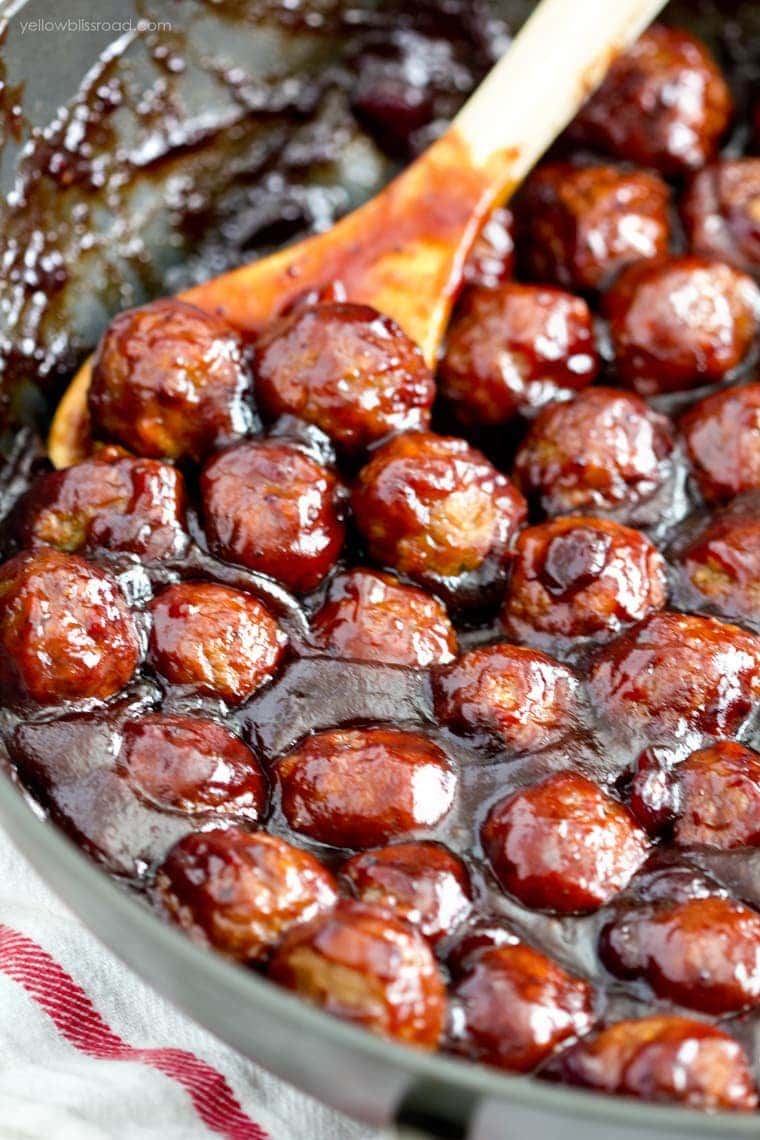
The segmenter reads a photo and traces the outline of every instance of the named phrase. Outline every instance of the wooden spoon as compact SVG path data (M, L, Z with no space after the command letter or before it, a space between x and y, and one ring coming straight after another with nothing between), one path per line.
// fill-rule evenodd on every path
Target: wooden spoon
M664 5L665 0L542 0L506 53L462 109L447 132L376 197L337 223L332 229L185 291L181 297L209 312L215 312L244 334L255 334L291 301L307 291L340 283L348 300L367 303L394 318L421 347L430 365L434 363L461 277L464 261L489 212L505 201L603 78L613 58L633 42ZM66 467L86 457L92 450L87 400L92 365L89 360L79 370L58 407L49 436L49 456L56 467Z

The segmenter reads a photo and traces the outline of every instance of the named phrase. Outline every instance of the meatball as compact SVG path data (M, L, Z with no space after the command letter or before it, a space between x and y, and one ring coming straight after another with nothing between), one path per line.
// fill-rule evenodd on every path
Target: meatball
M457 779L444 753L435 743L418 734L390 729L329 730L310 737L275 766L281 794L281 805L284 816L293 830L335 847L360 849L379 845L415 829L433 827L447 814L453 803Z
M674 791L671 775L671 768L675 758L668 745L646 747L636 759L632 772L628 798L631 811L638 822L653 836L658 837L671 827L674 817Z
M346 659L372 661L422 668L451 661L457 653L457 638L445 608L438 599L417 588L403 584L388 574L358 567L332 580L325 602L313 617L312 627L315 643L327 652Z
M508 208L497 208L490 215L474 244L465 262L463 274L463 279L466 284L488 288L495 288L511 277L514 259L513 214Z
M106 550L131 553L149 561L165 559L183 553L188 541L186 526L186 492L182 475L174 467L153 459L140 459L124 456L116 449L104 449L103 453L66 469L52 472L39 479L18 505L13 522L14 535L22 546L48 545L67 552Z
M687 411L680 421L680 427L694 479L703 498L709 503L725 502L741 492L760 489L760 381L740 387L732 387L704 398Z
M107 699L123 688L132 679L142 652L136 623L114 579L79 557L43 547L39 551L21 553L0 567L0 691L6 697L27 697L40 704L53 704L68 700Z
M627 908L603 929L600 939L600 956L609 970L620 978L644 978L657 996L688 1008L718 1016L760 1006L760 914L734 900L714 895Z
M246 433L253 419L247 402L252 382L237 339L221 320L177 299L155 301L145 306L120 313L112 320L95 354L88 404L95 434L116 440L137 454L145 457L201 460L209 451Z
M675 809L674 840L681 845L704 844L725 849L747 846L760 846L760 753L736 742L723 740L693 753L674 770Z
M581 393L568 403L554 404L540 412L517 451L514 470L515 480L526 496L550 516L569 513L614 514L623 521L634 521L666 482L671 469L670 458L674 444L670 423L665 417L653 412L639 396L609 388L595 387Z
M518 536L511 578L502 616L507 636L544 648L572 649L579 638L592 638L598 642L607 641L622 629L665 605L667 589L665 560L654 545L640 532L611 521L594 518L559 518L525 530Z
M206 532L211 549L220 557L271 577L299 594L315 589L336 561L344 542L343 499L341 488L334 474L306 454L297 444L271 439L243 442L210 459L201 476L201 491Z
M572 139L604 151L617 158L652 167L669 176L677 176L704 165L716 152L718 144L730 121L733 109L730 91L717 65L704 44L681 29L655 24L645 31L634 45L613 62L602 85L586 103L570 128Z
M736 499L730 506L714 514L680 549L677 556L677 569L684 593L682 601L689 608L704 608L720 617L760 625L760 491Z
M564 736L575 723L578 705L579 681L572 671L542 652L504 642L465 653L450 666L437 672L434 678L435 707L438 718L456 731L492 737L508 748L523 752L540 749Z
M626 808L583 775L563 770L502 800L493 807L481 831L485 852L502 887L526 906L566 914L592 911L604 904L626 885L647 856L648 842Z
M332 908L338 896L333 876L313 856L272 835L231 827L189 834L176 843L156 873L155 888L157 899L164 912L196 941L210 946L241 962L258 962L268 955L290 928Z
M286 638L267 609L251 595L225 586L202 582L186 582L169 587L154 600L151 607L153 622L150 638L150 657L155 668L170 684L190 686L197 691L235 703L245 698L272 676L283 654Z
M656 1015L639 1019L620 1021L577 1043L562 1055L557 1066L558 1074L567 1083L656 1102L678 1102L697 1109L712 1110L747 1111L757 1107L758 1099L746 1056L738 1042L722 1030L701 1021L670 1015Z
M454 994L462 1010L463 1027L454 1047L471 1058L510 1071L525 1072L535 1068L564 1041L587 1032L593 1024L593 992L588 983L569 974L549 957L524 943L483 950L455 987Z
M462 935L458 937L446 955L446 964L453 977L457 979L470 970L476 960L484 951L509 946L517 946L521 940L506 920L501 917L482 915L465 929Z
M396 844L355 855L343 865L342 874L357 897L363 902L384 907L417 928L434 945L467 917L471 907L469 874L460 859L439 843L421 842Z
M657 175L646 171L623 170L611 165L575 166L566 162L553 162L539 167L527 181L516 208L519 258L528 275L535 280L550 282L570 290L589 291L605 289L620 270L632 262L659 257L668 253L670 235L668 186Z
M755 336L760 308L760 291L752 278L726 263L690 256L638 263L625 269L603 300L614 351L616 372L621 382L647 396L694 388L721 381L746 357Z
M590 671L590 689L595 706L629 738L641 732L651 740L671 741L688 734L735 735L760 695L760 639L735 626L711 618L666 612L655 614L617 638L597 654Z
M348 899L341 900L331 913L319 916L290 933L272 957L268 976L331 1014L388 1037L428 1049L435 1049L442 1033L446 1004L444 982L427 941L416 930L379 908Z
M266 779L260 765L248 747L228 729L214 720L182 715L152 714L126 722L123 729L123 746L119 760L128 777L131 787L149 804L173 811L201 814L231 815L254 823L266 813L268 793Z
M449 330L447 346L439 371L441 392L464 423L494 425L507 423L520 414L529 414L556 397L565 398L594 380L598 367L590 310L584 300L556 289L543 286L508 283L494 289L472 288L462 300Z
M421 583L435 588L468 574L485 571L489 565L500 573L508 562L511 540L526 516L526 503L510 481L496 470L485 457L461 439L422 432L401 435L380 446L358 476L352 499L354 517L372 557Z
M741 158L737 159L722 159L698 172L688 186L681 203L681 215L691 249L696 255L716 257L732 264L743 271L756 274L760 271L760 158Z
M349 452L357 452L392 432L428 426L434 393L433 379L420 350L393 320L364 305L328 302L290 313L270 326L255 344L254 367L257 399L263 414L271 420L288 413L321 428L334 442Z

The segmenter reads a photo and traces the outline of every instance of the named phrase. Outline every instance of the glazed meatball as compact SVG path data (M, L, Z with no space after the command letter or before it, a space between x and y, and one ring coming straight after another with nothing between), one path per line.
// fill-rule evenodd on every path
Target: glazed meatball
M571 290L592 291L606 288L618 272L628 264L665 255L669 248L670 228L668 213L669 192L666 184L655 173L626 170L610 165L575 166L565 161L540 166L527 181L516 208L519 258L528 275L535 280L549 282Z
M79 557L43 547L39 551L21 553L0 567L0 690L5 697L26 697L41 704L53 704L68 700L107 699L123 688L132 679L142 652L136 624L114 579Z
M598 367L590 313L587 304L580 298L549 287L508 283L493 289L472 289L465 295L450 326L446 351L440 366L440 390L464 423L494 425L508 423L519 414L529 414L555 398L565 398L594 380Z
M253 419L247 402L252 382L237 339L222 321L180 300L158 300L143 307L122 312L113 319L101 341L94 359L89 405L94 433L117 441L141 457L199 460L212 450L244 434L250 427Z
M269 969L269 977L333 1015L388 1037L431 1050L437 1045L443 1029L446 1001L443 980L426 940L408 924L381 909L350 900L341 900L332 912L320 916L290 932L273 956Z
M695 254L715 257L732 264L743 271L756 274L760 271L760 158L722 159L695 174L681 201L681 215L691 249Z
M629 907L603 929L600 939L600 955L607 968L621 978L644 978L657 996L688 1008L716 1015L724 1015L760 1005L760 915L743 904L717 895Z
M518 536L512 572L502 618L507 636L544 648L572 649L580 639L591 638L601 643L665 604L667 590L665 561L655 546L640 532L611 521L594 518L561 518L527 529Z
M420 432L401 435L380 446L360 473L352 497L353 514L372 557L419 582L434 588L468 574L484 573L489 565L500 573L509 559L509 547L514 534L526 516L525 501L509 480L498 472L483 455L458 438Z
M725 502L744 491L760 490L760 381L740 387L733 387L706 397L697 403L681 418L680 426L693 476L703 498L709 503Z
M616 372L621 382L645 395L680 391L722 381L746 357L755 336L760 308L760 291L752 278L726 263L690 256L638 263L625 269L603 300L614 351Z
M631 48L613 62L602 85L583 107L570 129L572 139L607 152L614 157L654 168L669 176L676 176L702 166L715 154L719 142L729 123L733 108L729 89L719 69L704 44L681 29L655 24L648 29Z
M157 671L171 684L191 687L198 692L221 698L230 703L237 703L249 695L272 676L283 654L286 638L267 609L251 595L225 586L201 582L184 582L164 590L151 605L153 623L150 638L150 658Z
M760 753L733 741L721 741L693 753L674 771L674 839L679 845L704 844L725 849L760 845Z
M497 208L491 214L483 227L466 260L463 273L463 281L468 285L495 288L511 277L513 268L514 257L513 214L508 208Z
M417 588L403 584L389 574L358 568L341 575L332 581L325 601L313 618L312 629L316 644L327 652L346 659L379 662L422 668L451 661L457 653L457 638L445 608L438 599Z
M720 617L750 623L756 627L760 626L760 491L742 496L707 520L678 552L676 563L683 594L680 604L689 609L706 609Z
M104 453L63 470L51 472L37 481L15 510L13 531L21 546L49 545L68 552L107 550L132 553L148 561L160 560L181 554L187 546L186 512L186 494L182 475L174 467L156 460L125 457L115 449L104 449Z
M131 787L148 803L164 809L195 814L231 815L254 823L265 815L268 795L266 779L260 765L248 747L228 729L214 720L183 715L151 714L125 723L123 731L123 746L119 758L120 766L126 771Z
M634 1020L620 1021L580 1041L563 1054L557 1067L557 1074L567 1083L655 1102L678 1102L696 1109L746 1111L756 1108L758 1099L746 1056L738 1042L722 1030L700 1021L672 1015L658 1015Z
M566 914L596 910L625 886L647 856L648 842L627 809L582 774L563 770L496 803L481 830L485 852L502 887L528 907Z
M463 1024L460 1038L454 1042L456 1049L471 1058L510 1071L525 1072L535 1068L564 1041L587 1032L593 1024L593 992L588 983L569 974L549 957L524 943L483 950L455 986L454 995L462 1010Z
M206 532L211 549L220 557L274 578L294 592L303 593L316 588L334 564L344 542L343 494L335 475L293 443L273 439L242 442L212 458L201 475L201 491Z
M652 411L639 396L609 388L595 387L582 392L569 402L554 404L540 412L517 451L514 470L515 481L528 498L549 516L573 513L614 514L623 521L635 521L666 482L671 468L670 458L674 444L669 420Z
M384 907L417 928L430 941L435 944L466 918L472 905L468 872L460 859L439 843L422 842L397 844L355 855L343 865L342 874L356 896L363 902Z
M484 951L510 946L521 945L521 940L507 921L499 916L482 915L469 925L455 941L446 954L446 964L454 979L458 979L471 969L474 963Z
M572 671L546 654L533 649L504 642L467 652L450 666L437 672L434 678L435 707L438 718L456 731L492 737L508 748L522 752L540 749L564 736L576 722L580 682Z
M212 946L229 957L245 962L258 962L268 955L290 928L332 908L337 898L336 885L330 872L313 856L272 835L233 827L189 834L176 843L156 873L155 892L161 909L197 942Z
M665 612L654 614L613 641L596 656L590 672L590 692L597 708L630 739L632 734L643 734L651 741L681 740L686 735L735 735L760 695L760 639L737 627L711 618Z
M257 399L263 414L271 420L288 413L319 427L337 444L349 452L357 452L392 432L428 426L434 393L433 379L420 350L393 321L368 306L343 303L323 303L308 309L298 310L274 323L257 342L254 360Z
M288 824L295 831L332 846L359 849L379 845L413 830L432 827L448 813L453 803L457 779L443 751L431 741L418 734L390 729L327 730L312 736L278 763L276 772L281 794L281 807Z

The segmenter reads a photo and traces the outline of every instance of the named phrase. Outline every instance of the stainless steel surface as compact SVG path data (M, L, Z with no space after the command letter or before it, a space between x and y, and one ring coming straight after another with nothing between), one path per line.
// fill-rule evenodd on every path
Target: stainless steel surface
M617 1140L659 1136L679 1140L701 1137L758 1137L758 1117L712 1116L598 1096L511 1076L445 1056L427 1055L371 1036L320 1013L256 975L198 947L160 921L140 902L111 881L54 827L38 819L9 780L0 778L0 822L20 851L67 904L105 944L148 983L225 1042L308 1093L367 1124L390 1124L400 1116L399 1138L466 1137L470 1140ZM80 36L72 45L76 50L42 68L33 41L10 37L14 47L13 71L26 74L26 104L42 122L56 105L70 95L101 46L97 37ZM124 19L132 7L123 0L101 0L98 16ZM58 12L60 6L42 0L27 0L25 13Z

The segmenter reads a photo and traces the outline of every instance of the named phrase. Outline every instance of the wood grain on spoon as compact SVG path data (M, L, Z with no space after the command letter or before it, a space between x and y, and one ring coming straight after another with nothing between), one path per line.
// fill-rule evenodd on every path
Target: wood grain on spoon
M340 282L349 300L368 303L394 318L422 348L429 363L434 363L461 278L464 261L486 217L495 206L505 201L603 78L613 58L633 42L664 5L665 0L542 0L508 51L469 100L446 133L375 198L337 223L332 229L190 289L180 296L207 311L220 314L237 330L252 336L299 295ZM90 360L79 370L58 407L49 436L49 455L56 467L66 467L84 458L92 449L87 402L91 365Z

